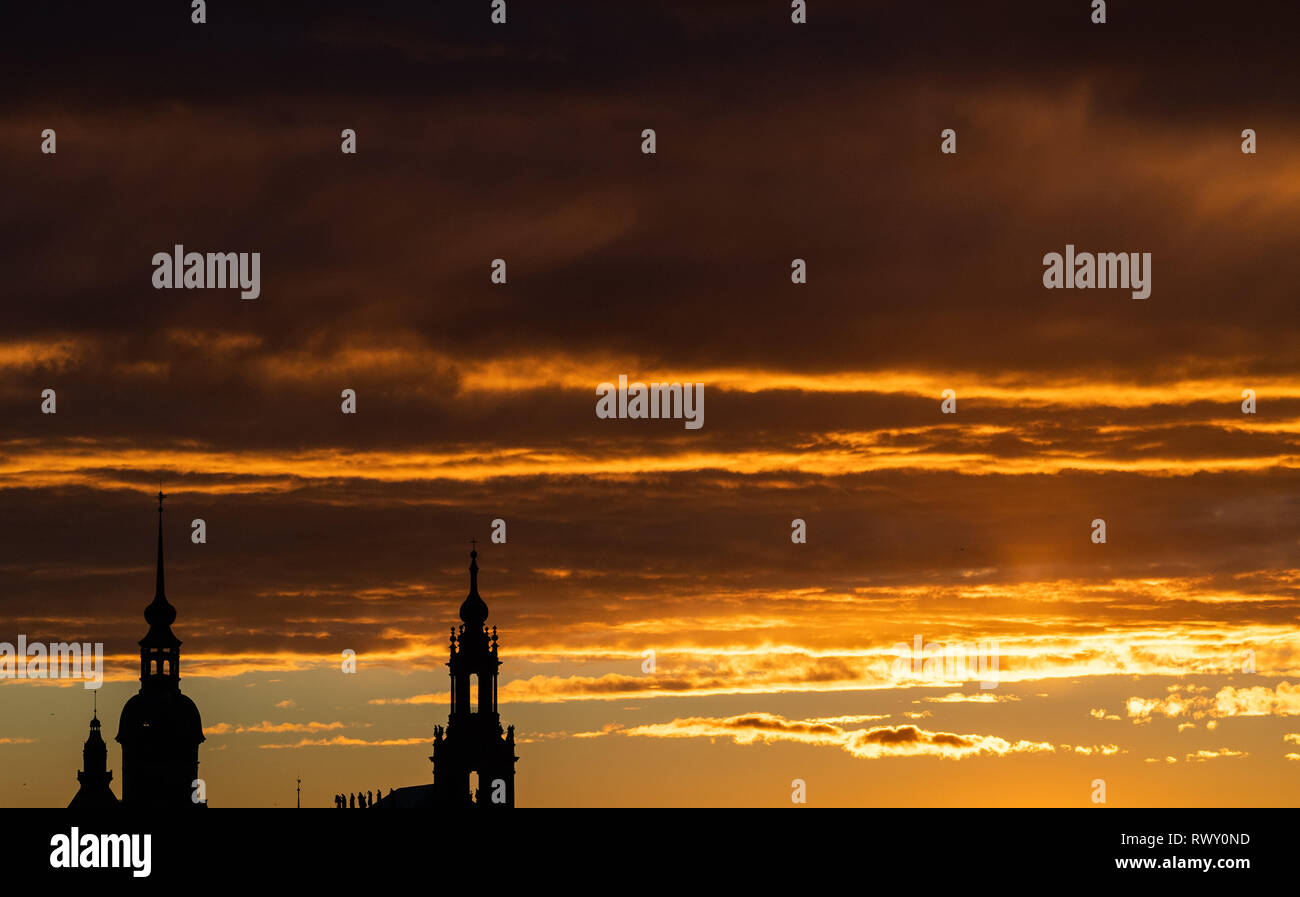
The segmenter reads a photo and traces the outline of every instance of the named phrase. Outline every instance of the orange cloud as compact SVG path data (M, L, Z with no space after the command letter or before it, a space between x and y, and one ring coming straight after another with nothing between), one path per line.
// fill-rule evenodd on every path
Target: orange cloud
M1202 762L1213 759L1234 758L1243 758L1250 755L1246 752L1237 751L1227 748L1223 748L1216 750L1209 750L1203 749L1186 755L1185 759L1189 762Z
M665 723L644 725L616 730L623 735L665 738L728 738L738 744L749 744L785 741L837 747L858 758L867 759L912 756L935 756L952 759L961 759L974 756L1001 756L1018 753L1055 752L1057 747L1047 742L1011 741L997 736L962 734L928 731L911 725L885 726L853 730L819 720L791 720L769 713L757 712L728 718L691 717L675 719ZM1114 753L1114 746L1107 746L1093 750L1102 753Z
M349 747L406 746L432 743L432 737L421 737L369 740L355 738L339 735L331 738L313 739L302 739L295 743L289 744L268 744L258 745L262 749L289 749L305 747L325 747L344 746Z
M1275 689L1263 686L1238 689L1229 685L1221 689L1213 696L1188 694L1175 691L1165 698L1130 697L1127 703L1128 716L1136 723L1145 723L1158 714L1173 719L1184 715L1196 720L1209 717L1291 716L1300 715L1300 685L1292 685L1285 681L1278 684Z
M263 722L248 726L221 723L204 727L207 735L262 733L309 732L332 730L360 726L367 726L371 723L361 723L355 724L339 722L277 723Z

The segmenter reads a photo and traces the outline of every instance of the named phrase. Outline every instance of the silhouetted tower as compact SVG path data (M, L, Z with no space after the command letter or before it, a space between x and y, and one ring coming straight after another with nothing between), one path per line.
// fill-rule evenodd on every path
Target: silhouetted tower
M111 789L112 772L107 769L107 747L101 735L101 724L97 717L97 708L90 723L90 732L83 749L83 769L76 775L80 786L68 808L87 809L101 809L118 806L119 802Z
M497 704L499 660L495 626L489 636L485 622L490 611L477 592L477 550L471 551L470 590L459 611L462 626L452 629L449 661L451 692L450 714L446 730L436 726L433 756L435 803L444 806L514 807L514 727L502 730ZM477 787L471 791L471 773L478 774Z
M205 740L199 712L193 701L181 693L179 686L180 648L182 643L170 630L177 612L165 597L162 532L162 501L165 496L159 491L156 595L143 613L150 628L141 642L141 688L123 707L116 739L122 746L122 804L130 809L206 806L192 800L198 768L198 746Z

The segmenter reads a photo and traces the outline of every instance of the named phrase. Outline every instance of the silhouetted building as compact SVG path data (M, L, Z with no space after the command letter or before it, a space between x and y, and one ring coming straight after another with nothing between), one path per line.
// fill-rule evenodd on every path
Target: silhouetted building
M103 809L117 807L119 803L118 799L111 789L112 772L107 769L107 747L101 735L101 724L95 711L90 724L90 732L83 749L83 768L77 776L80 787L68 807L78 809Z
M470 590L458 612L463 625L450 631L450 713L446 728L435 726L432 784L393 790L373 803L366 800L363 806L383 808L428 807L513 807L515 802L514 778L516 762L513 725L503 730L497 705L499 668L498 641L495 626L489 635L485 622L490 612L478 593L476 551L471 551ZM336 805L343 806L342 795L336 797Z
M129 809L206 806L206 802L193 802L194 783L198 776L198 747L205 739L198 710L194 702L179 691L180 641L171 630L177 612L165 597L162 531L162 495L159 491L159 519L155 597L143 613L150 629L139 643L141 651L141 689L129 699L122 711L116 739L122 747L122 804Z

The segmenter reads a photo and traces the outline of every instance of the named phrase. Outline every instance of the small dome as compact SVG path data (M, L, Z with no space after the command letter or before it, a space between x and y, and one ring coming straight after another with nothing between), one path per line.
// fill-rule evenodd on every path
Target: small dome
M177 614L175 607L171 605L164 595L160 591L146 608L144 612L144 617L151 627L168 627L175 621Z
M477 551L471 551L471 564L469 568L471 579L470 591L460 607L459 612L460 617L467 627L475 631L482 627L489 614L488 606L478 594L477 585L477 577L478 567L476 561Z

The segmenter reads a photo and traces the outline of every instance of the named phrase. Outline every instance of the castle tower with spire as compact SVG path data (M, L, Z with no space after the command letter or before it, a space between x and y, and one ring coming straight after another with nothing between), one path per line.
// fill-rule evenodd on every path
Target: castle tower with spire
M206 806L191 799L198 774L198 747L205 739L197 706L179 690L181 642L170 629L178 613L165 596L162 529L163 493L157 493L159 514L155 597L143 613L150 629L139 643L141 659L141 688L123 707L116 739L122 747L122 804L129 809Z
M97 706L90 721L90 732L83 749L83 769L77 776L80 787L69 805L69 809L104 809L118 806L118 799L111 789L112 772L107 769L107 747L101 735L101 724L97 717Z
M469 593L458 610L462 625L452 629L450 644L450 713L446 729L435 727L433 763L435 802L443 806L474 805L486 808L514 806L514 779L515 763L513 726L502 730L497 703L499 661L497 632L494 626L490 635L485 624L490 611L478 592L476 549L471 554ZM471 789L471 774L477 773L477 786Z

